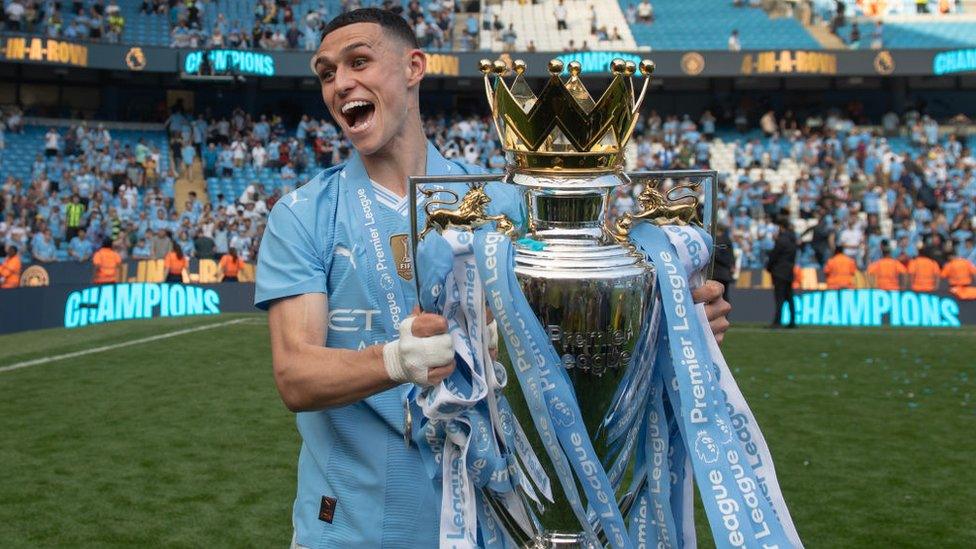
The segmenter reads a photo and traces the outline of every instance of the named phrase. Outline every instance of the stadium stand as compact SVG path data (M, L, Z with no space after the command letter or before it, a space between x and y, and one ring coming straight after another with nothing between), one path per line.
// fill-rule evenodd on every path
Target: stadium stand
M885 240L893 256L907 262L924 249L941 263L954 253L975 258L976 164L969 142L972 126L966 118L937 121L919 112L889 113L869 126L862 115L833 111L798 119L788 112L746 113L728 109L716 118L645 114L631 143L629 169L715 168L721 175L720 222L729 227L738 264L742 270L761 270L773 242L776 219L787 214L805 242L799 262L805 268L821 268L837 245L843 243L862 269L879 257ZM43 259L69 260L70 238L65 223L72 194L78 194L87 209L81 220L91 244L112 235L122 255L135 256L140 239L153 239L162 228L195 255L194 237L198 232L218 242L218 252L234 244L246 259L255 257L266 213L279 198L326 167L343 161L352 149L332 123L306 117L288 128L278 112L248 114L238 108L227 117L210 119L176 108L165 122L149 125L26 117L17 108L4 110L0 133L0 237L7 244L18 244L25 263ZM818 49L817 40L793 17L772 17L755 2L595 0L488 1L483 6L445 2L405 2L399 7L429 49L553 50L726 49L733 29L743 49ZM120 40L149 45L168 45L315 48L322 25L337 13L366 4L351 0L135 2L82 2L80 13L72 3L4 1L6 31L64 36L66 27L86 27L90 39L106 40L104 14L124 18ZM976 43L976 15L962 9L949 14L914 14L915 3L890 2L884 15L884 47L962 46ZM506 164L488 119L455 115L429 117L425 131L444 153L498 171ZM856 22L873 26L872 2L842 2L846 16L840 21L836 3L814 2L814 18L835 22L841 36ZM52 227L56 254L36 258L35 239ZM34 6L16 25L10 25L11 6ZM624 192L616 198L615 213L629 208L634 200ZM100 31L91 37L93 19Z
M900 48L904 49L921 48L955 48L976 46L976 15L971 20L959 21L916 21L885 18L883 25L882 42L885 48ZM859 23L853 22L838 28L837 34L852 47L866 47L870 41L869 36L875 23L870 20L863 20ZM861 39L857 41L851 39L854 24L859 24Z
M727 0L699 0L692 2L684 0L653 0L653 23L632 22L632 30L637 43L642 46L648 46L653 50L688 50L727 49L729 37L733 30L737 32L742 49L821 49L820 45L794 18L772 18L759 8L746 5L738 6ZM637 0L619 0L620 9L636 14Z
M850 48L883 48L901 49L970 47L976 44L976 5L972 2L952 2L942 1L916 2L912 0L901 0L881 2L858 2L847 0L841 2L818 0L813 7L817 18L827 23L832 31Z
M879 126L859 126L840 111L801 120L769 112L760 117L758 129L737 117L738 128L717 125L709 113L695 122L688 116L663 118L652 112L643 119L629 150L630 169L714 168L720 172L719 220L729 228L739 270L761 271L774 239L776 218L788 214L804 243L799 266L819 270L837 245L846 247L861 269L879 258L886 243L893 256L907 263L923 250L942 264L955 254L976 259L973 228L976 209L976 162L967 141L970 127L965 119L943 126L919 112L886 115ZM91 122L84 126L68 121L26 119L21 132L6 130L0 164L3 205L0 231L6 244L19 244L25 263L30 262L35 236L54 223L57 260L68 260L69 243L64 232L65 209L72 193L86 195L95 206L84 217L92 226L87 238L94 244L107 235L115 236L120 254L137 255L140 239L152 239L157 228L166 228L191 256L195 254L194 235L203 234L218 242L218 252L235 245L246 259L254 258L266 214L277 199L325 167L342 161L351 149L331 122L303 117L298 127L286 128L277 115L251 117L238 109L231 117L207 121L177 112L162 126L134 128ZM477 117L443 116L430 118L425 131L446 155L500 170L505 162L488 120ZM160 177L157 184L131 185L126 175L113 186L111 159L116 152L131 165L140 139L159 154ZM178 190L182 181L198 180L197 202ZM613 213L632 207L634 195L618 194ZM60 136L58 154L46 153L50 127ZM98 144L103 127L111 132L111 146ZM70 132L80 136L68 150L64 137ZM20 121L7 114L5 126L16 128ZM200 145L202 156L183 143Z
M810 28L804 28L798 5L772 2L769 14L761 8L767 3L719 0L656 0L652 3L639 0L488 0L482 4L381 0L298 0L283 2L272 0L197 0L189 2L123 1L56 2L52 0L4 0L4 33L24 33L77 40L178 47L227 47L265 49L315 49L323 25L334 15L356 7L383 6L400 12L414 27L423 46L429 50L554 51L591 50L722 50L730 48L730 35L735 31L739 49L820 49L824 47L944 48L976 46L976 9L973 2L928 2L928 13L918 13L915 0L880 2L817 0L810 4ZM818 29L827 27L841 42L815 38ZM564 11L565 28L560 27L556 14Z
M482 16L485 23L480 34L481 49L500 51L507 50L525 51L529 50L548 51L579 50L636 50L637 46L627 21L615 0L548 0L531 3L511 0L488 5ZM565 28L560 28L556 16L564 9ZM506 34L514 30L515 39L507 41ZM501 29L495 24L496 20L500 23Z

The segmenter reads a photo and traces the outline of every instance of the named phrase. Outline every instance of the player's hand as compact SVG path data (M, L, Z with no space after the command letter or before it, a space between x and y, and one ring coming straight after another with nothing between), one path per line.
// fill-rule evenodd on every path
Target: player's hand
M732 308L730 304L723 298L724 285L714 280L708 280L701 287L697 288L692 291L692 295L694 303L704 303L706 316L717 343L721 343L730 324L727 317Z
M419 312L419 308L415 308L413 314L402 322L399 329L400 339L386 344L383 348L384 365L389 376L392 380L402 383L414 383L422 385L435 385L450 375L454 369L454 351L452 338L447 332L447 320L439 315Z

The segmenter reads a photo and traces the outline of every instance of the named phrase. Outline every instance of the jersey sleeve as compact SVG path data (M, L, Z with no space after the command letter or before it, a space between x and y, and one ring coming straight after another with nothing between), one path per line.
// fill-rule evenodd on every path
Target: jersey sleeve
M327 269L309 231L294 212L280 201L271 211L259 249L256 278L255 305L259 308L265 310L277 299L310 293L327 293Z

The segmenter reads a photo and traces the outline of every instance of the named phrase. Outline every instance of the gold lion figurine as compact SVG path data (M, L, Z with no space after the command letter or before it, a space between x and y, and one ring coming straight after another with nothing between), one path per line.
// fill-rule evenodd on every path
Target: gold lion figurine
M474 185L460 200L455 192L444 189L435 190L419 189L428 199L437 193L447 193L453 196L454 201L429 200L424 207L427 217L425 228L419 235L418 240L422 240L431 230L436 230L440 233L450 227L472 230L494 220L498 231L510 237L514 234L515 230L514 224L504 215L488 215L486 209L491 200L485 191L483 185ZM458 204L458 208L454 210L442 209L431 209L436 206L448 206Z
M657 225L687 225L696 217L698 200L695 196L685 196L692 201L678 204L669 204L665 195L651 185L646 185L637 198L639 209L636 214L626 213L622 215L617 219L611 236L619 243L629 245L629 234L636 220L648 220ZM687 184L674 187L665 194L669 196L676 191L695 189L695 185Z

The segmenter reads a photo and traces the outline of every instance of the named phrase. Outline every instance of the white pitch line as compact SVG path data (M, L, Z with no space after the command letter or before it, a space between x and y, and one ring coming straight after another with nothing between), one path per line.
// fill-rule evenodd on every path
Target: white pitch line
M190 333L198 332L244 322L249 319L243 318L195 327L119 343L58 355L29 360L0 367L0 373L6 372L47 363L116 349L134 345L156 341Z

